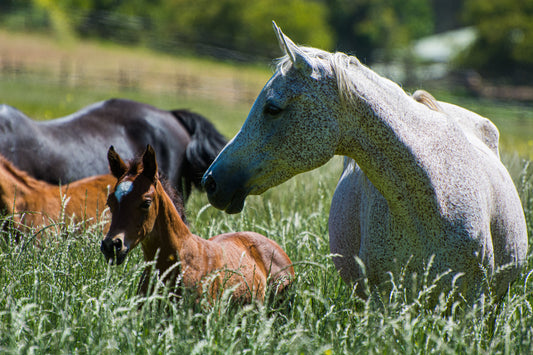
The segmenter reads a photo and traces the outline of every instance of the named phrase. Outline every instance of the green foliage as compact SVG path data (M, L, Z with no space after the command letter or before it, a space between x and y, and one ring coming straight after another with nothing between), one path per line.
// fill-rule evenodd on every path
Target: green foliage
M357 0L353 1L341 0L327 0L331 9L330 22L335 29L340 49L355 53L360 57L372 60L376 49L380 49L387 61L400 49L409 45L412 40L432 34L434 26L434 21L431 3L424 0Z
M275 20L291 35L297 37L299 42L327 49L333 49L334 36L327 22L328 11L326 5L320 1L297 0L262 0L258 1L236 0L211 1L207 0L135 0L131 1L89 0L25 0L21 3L3 5L13 11L4 23L13 28L9 23L17 19L15 14L19 8L28 19L44 12L47 24L57 36L71 36L75 34L86 37L96 37L121 43L142 44L172 52L185 48L212 55L241 59L249 59L280 54L272 41L273 35L271 21ZM31 21L25 21L29 30L39 27Z
M160 6L152 8L151 17L158 34L174 36L179 40L194 44L215 46L248 53L254 55L261 54L270 56L274 53L279 54L277 48L273 46L272 38L273 34L271 22L275 20L286 32L297 38L299 42L328 49L333 47L333 38L325 19L326 7L321 3L302 0L263 0L257 1L235 0L226 0L214 2L207 0L178 0L171 2L161 2Z
M35 5L40 8L44 10L48 13L52 29L55 36L63 42L73 42L75 38L74 32L71 19L67 12L61 5L61 3L56 2L49 0L34 0Z
M31 6L33 1L34 0L6 0L1 2L0 3L0 27L18 31L25 31L38 29L40 30L49 28L50 24L49 17L47 11L41 8Z
M462 65L472 67L478 70L485 76L496 77L509 76L517 82L529 83L533 75L533 2L529 1L497 0L468 0L465 4L464 12L465 22L474 25L478 32L478 38L473 47L468 50L460 61Z
M275 20L282 29L299 43L329 50L337 49L355 53L360 57L372 60L376 48L388 56L414 39L431 33L433 29L433 17L431 4L424 0L354 0L260 0L256 1L240 0L134 0L130 1L92 0L25 0L8 5L14 17L6 16L5 25L16 21L18 9L23 10L25 18L24 22L28 28L42 28L43 24L33 23L32 19L45 14L46 26L51 27L58 36L67 36L71 32L84 37L95 37L122 43L141 44L172 52L191 50L200 53L243 60L277 56L279 52L272 33L271 21Z
M411 0L407 1L397 0L384 0L374 1L366 0L368 8L368 17L363 20L358 26L359 32L368 36L378 47L386 50L386 56L390 56L396 51L409 45L412 40L431 34L433 29L433 23L430 3L423 0Z

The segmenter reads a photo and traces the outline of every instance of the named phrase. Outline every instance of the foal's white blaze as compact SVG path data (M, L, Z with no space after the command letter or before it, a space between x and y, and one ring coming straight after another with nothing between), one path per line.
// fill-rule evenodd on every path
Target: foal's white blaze
M133 183L130 181L125 181L121 183L117 186L117 187L114 194L118 202L120 202L122 198L131 192L133 188Z

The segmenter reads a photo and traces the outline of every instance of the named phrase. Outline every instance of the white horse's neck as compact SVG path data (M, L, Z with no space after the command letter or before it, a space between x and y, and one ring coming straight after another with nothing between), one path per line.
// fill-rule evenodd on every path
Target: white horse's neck
M354 84L348 87L350 100L346 100L344 111L339 116L342 135L336 154L349 156L355 160L372 183L387 201L393 216L409 221L413 221L438 216L439 207L434 189L435 185L431 178L431 171L438 162L430 159L439 148L441 138L445 141L449 131L454 129L444 115L433 111L416 102L394 83L379 76L366 67L359 64L349 71L345 79ZM434 221L425 221L434 225Z

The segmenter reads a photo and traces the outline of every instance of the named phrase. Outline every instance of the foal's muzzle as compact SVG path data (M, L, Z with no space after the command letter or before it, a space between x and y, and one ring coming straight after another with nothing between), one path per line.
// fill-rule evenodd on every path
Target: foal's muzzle
M107 237L103 240L102 240L100 249L106 259L108 263L112 264L116 263L116 265L120 265L124 260L128 252L128 248L124 246L123 239L119 236L113 237L115 238Z

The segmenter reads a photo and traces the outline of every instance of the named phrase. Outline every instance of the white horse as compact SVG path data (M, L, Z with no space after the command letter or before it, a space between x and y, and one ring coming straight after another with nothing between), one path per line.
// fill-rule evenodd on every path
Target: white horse
M344 281L358 283L366 277L371 287L390 287L390 276L406 272L408 282L418 275L418 284L429 266L430 282L441 275L436 294L449 291L454 284L469 303L474 303L481 293L489 290L483 286L489 284L496 299L503 296L525 262L528 245L526 222L517 191L508 172L498 157L498 129L487 119L460 107L437 101L423 91L408 96L398 85L367 68L354 57L296 45L274 24L280 45L286 56L279 61L276 71L257 98L241 130L218 156L204 176L203 182L212 205L229 213L241 212L247 194L260 194L298 174L321 166L337 154L349 157L333 197L329 220L330 247L335 265ZM363 297L362 286L357 288Z

